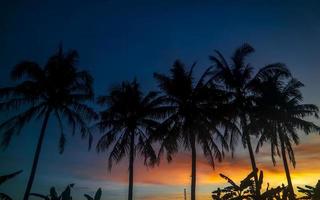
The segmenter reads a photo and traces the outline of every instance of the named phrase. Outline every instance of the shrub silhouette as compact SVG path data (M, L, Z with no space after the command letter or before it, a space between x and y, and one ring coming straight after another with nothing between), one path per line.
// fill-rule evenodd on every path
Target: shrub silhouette
M94 196L94 197L89 196L91 195L85 194L84 195L87 199L88 200L100 200L102 195L102 191L100 187L96 192Z
M248 175L238 184L230 178L225 175L221 174L219 175L223 178L231 185L221 189L219 188L212 192L212 199L215 200L275 200L273 199L280 200L288 200L288 190L286 186L282 185L283 186L278 186L274 188L269 188L269 183L265 192L261 190L263 182L263 171L257 172L253 171ZM254 177L255 173L259 175L258 182L257 186ZM259 196L257 196L256 190L259 189Z
M74 186L74 184L69 184L59 196L55 188L56 187L51 187L49 194L50 195L44 195L36 193L30 193L30 196L33 196L41 198L45 200L72 200L71 191L71 190Z
M21 173L22 173L22 170L18 170L20 171L17 171L13 173L5 175L1 175L0 178L0 185L9 180L15 177ZM2 193L0 191L0 200L12 200L12 198L8 195L4 193Z
M305 185L305 188L300 187L296 187L298 188L298 192L302 193L305 195L297 199L306 200L319 200L320 198L320 181L319 179L315 187L309 186L310 185Z

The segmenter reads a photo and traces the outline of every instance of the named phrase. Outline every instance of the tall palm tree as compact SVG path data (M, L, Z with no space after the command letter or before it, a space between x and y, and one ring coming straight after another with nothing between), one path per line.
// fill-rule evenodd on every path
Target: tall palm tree
M254 52L254 48L250 45L246 43L236 49L231 58L231 62L229 64L224 56L219 51L215 51L215 55L209 57L216 68L215 75L217 81L223 83L225 89L231 96L229 104L233 113L233 120L238 126L241 131L241 135L243 146L248 148L252 169L252 171L256 172L258 171L252 146L250 136L251 134L248 129L248 125L250 121L249 117L250 111L253 105L254 94L253 90L255 87L256 80L261 74L270 73L277 71L287 75L290 74L283 64L279 63L270 64L262 68L255 74L252 66L246 63L246 58ZM230 147L232 152L239 137L237 134L230 134ZM254 177L256 185L258 185L258 176L255 172ZM260 188L256 187L256 195L260 196Z
M197 143L201 146L204 154L214 168L214 160L218 159L220 162L223 157L223 150L228 148L220 128L223 121L223 103L226 99L225 94L218 90L209 77L211 68L208 68L197 82L194 81L195 78L193 72L195 64L188 71L181 61L176 61L170 71L170 75L166 75L155 73L154 76L158 83L159 87L164 94L164 101L168 107L170 114L162 123L160 130L155 138L160 141L160 145L159 158L166 150L168 162L172 160L172 155L179 150L179 144L183 145L185 149L190 150L192 155L191 186L191 200L195 200L196 196L196 171L197 149Z
M149 140L149 135L158 124L157 120L165 116L165 110L161 106L161 100L156 92L150 92L144 96L139 85L136 80L129 82L125 82L111 89L111 90L107 95L99 97L98 102L99 104L108 107L100 113L101 120L99 121L97 125L104 134L98 142L97 147L98 152L107 150L111 148L109 153L108 166L110 171L115 161L117 163L128 155L129 157L129 185L128 200L133 200L133 186L134 164L135 157L138 152L144 156L146 165L153 165L156 161L156 155Z
M87 71L79 71L76 67L78 56L77 52L73 50L66 53L64 53L61 46L57 53L50 57L48 61L44 67L40 67L37 63L28 61L21 62L15 66L11 72L11 77L13 81L19 81L16 86L0 88L0 96L1 100L0 107L0 111L12 111L18 113L4 122L0 125L0 131L2 131L2 141L1 146L6 148L15 134L19 134L24 126L34 118L43 120L41 129L37 144L30 175L24 195L24 200L28 199L35 176L41 150L48 122L51 115L56 117L60 127L61 132L60 136L59 145L60 153L63 153L66 138L63 127L64 119L71 125L73 134L78 128L81 132L83 137L89 136L91 142L91 136L87 126L87 121L97 117L96 113L84 103L93 99L93 95L92 85L93 79Z
M285 77L279 73L275 73L273 74L266 74L260 77L261 79L259 87L257 87L258 96L256 100L256 106L252 122L257 131L260 131L261 135L258 142L257 151L267 140L271 145L271 154L273 163L275 164L275 155L279 155L281 154L285 171L288 184L290 199L294 199L294 192L287 160L287 154L290 161L295 168L296 163L292 144L299 144L299 139L298 130L299 130L307 134L313 131L319 131L319 127L304 118L312 116L318 117L318 106L311 104L302 104L303 97L300 90L303 85L301 82L296 79Z

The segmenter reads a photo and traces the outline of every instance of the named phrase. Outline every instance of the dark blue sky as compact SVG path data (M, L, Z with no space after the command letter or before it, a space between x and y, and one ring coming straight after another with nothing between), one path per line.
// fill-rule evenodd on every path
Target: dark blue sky
M285 62L296 77L306 84L304 91L306 101L318 104L320 100L318 84L320 72L320 3L316 1L264 1L260 0L254 1L237 0L223 1L182 1L156 0L142 1L88 0L1 0L0 5L0 86L11 84L8 78L9 71L17 62L27 59L43 63L57 48L61 40L66 49L77 49L80 55L79 67L89 70L95 78L95 88L98 95L106 91L110 84L137 77L145 90L153 89L155 85L152 76L152 72L166 72L175 59L179 58L188 64L198 60L198 72L209 65L208 56L217 48L227 55L244 42L248 42L255 47L256 52L249 60L254 66L259 67L272 62ZM104 156L96 156L94 152L86 153L86 142L70 137L65 154L61 156L56 152L58 139L54 122L51 122L39 167L39 174L34 185L35 190L55 184L61 186L76 181L94 188L102 185L118 199L126 190L126 186L117 187L118 181L100 182L94 177L88 179L87 171L105 172L106 160ZM20 176L17 183L10 183L4 189L22 191L30 168L36 138L39 131L39 124L35 123L27 127L20 137L16 137L7 151L0 153L0 174L16 169L25 168L24 175ZM141 186L141 199L146 189ZM3 119L8 114L2 114Z

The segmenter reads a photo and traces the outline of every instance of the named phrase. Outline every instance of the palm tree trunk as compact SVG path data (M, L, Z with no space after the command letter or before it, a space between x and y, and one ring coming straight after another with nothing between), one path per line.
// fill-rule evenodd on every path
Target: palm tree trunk
M130 149L129 166L129 185L128 200L132 200L133 198L133 173L134 157L134 132L131 133L130 144Z
M261 188L259 187L258 178L258 174L257 176L258 170L256 166L256 163L254 154L251 143L250 137L249 135L245 133L246 134L245 138L246 136L246 141L249 152L251 163L252 169L254 172L254 177L255 185L257 186L256 189L256 195L258 199L260 196L260 190Z
M280 136L279 139L280 137L281 147L281 152L284 166L287 180L288 184L289 194L289 198L290 200L294 200L295 199L293 187L290 174L289 168L287 160L286 155L285 147L282 135L280 132Z
M196 151L195 138L194 136L190 139L192 140L191 143L192 159L192 173L191 177L192 175L191 186L191 200L195 200L196 198Z
M258 178L258 170L256 164L254 153L251 142L250 136L247 131L247 124L246 117L243 115L241 118L242 126L244 131L243 131L249 152L250 159L252 168L252 170L254 173L254 179L256 187L256 198L259 199L260 197L260 190Z
M33 163L30 175L28 181L27 186L25 191L23 200L28 200L33 183L35 176L39 159L40 154L43 141L45 135L45 131L47 126L48 121L51 111L52 110L48 110L45 115L45 117L42 126L36 149L36 151L34 157Z

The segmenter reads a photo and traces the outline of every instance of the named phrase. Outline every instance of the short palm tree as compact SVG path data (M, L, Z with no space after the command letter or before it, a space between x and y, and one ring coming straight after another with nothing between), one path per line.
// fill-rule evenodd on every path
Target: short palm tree
M13 81L20 81L16 86L0 88L0 96L1 100L0 107L0 111L18 111L19 113L5 121L0 126L2 133L2 141L1 146L5 148L8 146L13 136L20 133L22 128L32 119L42 119L43 121L35 153L31 171L24 196L24 200L28 199L35 176L41 149L45 135L47 124L51 115L55 117L60 125L61 131L59 146L61 154L63 150L65 142L65 136L63 128L63 118L71 125L73 134L79 128L83 137L89 136L91 139L90 133L87 127L87 121L97 117L96 113L84 103L93 99L93 95L92 84L93 80L89 73L85 71L79 71L76 67L78 56L76 51L63 52L62 47L60 47L58 52L51 57L43 68L36 63L28 61L22 62L15 66L11 73L11 77Z
M156 155L149 141L149 135L158 124L157 120L161 118L165 113L161 107L161 100L156 92L150 92L144 96L136 80L130 82L125 82L111 89L111 90L107 95L99 97L98 102L101 105L106 106L106 109L100 113L101 119L97 125L104 134L98 142L97 147L98 152L112 149L109 153L108 166L111 171L114 162L118 163L118 162L128 155L129 157L129 185L128 200L133 200L133 186L134 162L136 154L139 153L145 156L145 165L153 165L156 161Z
M236 49L231 59L231 63L228 63L224 56L219 51L215 51L215 55L209 57L216 68L215 75L217 82L222 82L227 93L231 95L229 105L232 111L231 116L233 115L232 120L238 125L241 135L243 146L248 148L252 169L252 171L257 172L257 169L254 152L252 146L250 137L253 133L248 130L248 125L250 121L249 117L250 111L253 105L254 95L253 89L255 88L256 80L263 74L274 73L272 72L278 71L287 75L290 74L283 64L277 63L268 65L262 68L255 74L252 66L246 63L246 58L254 52L254 48L248 44L244 44ZM233 152L238 138L238 132L231 132L235 134L230 134L230 142L229 146ZM256 185L258 185L258 176L255 172L254 177ZM260 190L261 189L257 188L257 194L259 197Z
M194 65L188 71L181 61L176 61L170 71L170 75L155 73L154 76L157 81L160 88L164 95L164 101L168 108L170 115L165 119L157 132L156 140L160 141L160 145L159 158L166 150L168 162L172 160L172 155L179 150L179 145L182 144L185 149L190 150L192 155L191 186L191 200L195 200L196 196L196 173L197 145L199 144L211 165L214 167L214 160L218 159L220 162L223 157L223 150L228 148L220 128L223 121L223 104L226 100L225 94L217 88L212 82L209 76L211 68L208 68L197 82L194 81L195 78L193 73Z
M266 142L270 142L271 146L271 154L273 163L275 164L275 160L274 156L281 154L286 175L288 183L288 187L290 199L294 199L294 192L287 160L287 154L289 159L295 168L296 163L292 146L292 144L299 144L299 139L298 130L299 130L307 134L313 131L319 131L319 127L304 118L313 116L318 118L318 107L312 104L302 104L303 97L300 90L303 85L301 82L293 78L288 78L279 73L275 73L273 74L266 74L260 77L261 81L257 89L258 95L256 101L256 106L253 119L253 125L261 134L258 142L257 151Z

